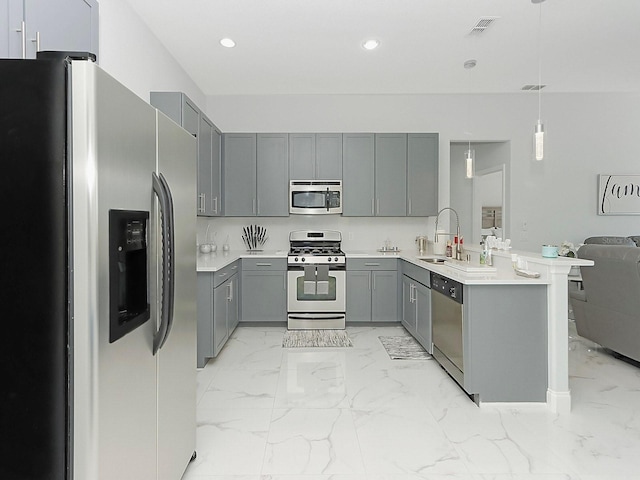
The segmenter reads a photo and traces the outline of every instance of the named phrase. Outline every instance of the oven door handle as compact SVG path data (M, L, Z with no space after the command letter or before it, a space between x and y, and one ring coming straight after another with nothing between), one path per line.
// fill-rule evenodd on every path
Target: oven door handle
M325 197L325 203L327 212L331 211L330 210L330 192L329 187L327 187Z
M287 317L291 319L302 320L314 319L317 320L340 320L344 318L344 314L322 314L318 313L306 314L295 314L289 313Z

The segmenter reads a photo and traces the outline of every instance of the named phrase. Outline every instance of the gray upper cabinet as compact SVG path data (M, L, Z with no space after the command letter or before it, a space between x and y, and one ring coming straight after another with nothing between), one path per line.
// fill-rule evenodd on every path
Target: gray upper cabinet
M199 118L198 133L198 158L197 181L197 188L198 202L197 209L198 215L206 215L209 211L213 209L211 193L212 185L212 164L211 160L213 151L213 139L214 125L205 117Z
M197 206L197 214L201 216L219 216L222 212L221 189L222 175L220 153L220 132L210 119L205 115L191 99L181 92L150 92L150 103L197 138L198 151Z
M309 133L290 133L289 138L289 176L291 180L334 180L342 178L342 134L330 133L317 134Z
M361 134L353 133L344 133L343 138L343 160L342 164L343 174L343 216L374 216L374 175L375 141L374 134L366 133Z
M0 42L0 56L12 58L35 58L37 51L50 50L83 51L98 54L98 4L96 0L0 0L0 26L3 38Z
M288 193L289 189L288 180L289 160L288 151L288 134L257 134L257 215L262 216L289 216Z
M328 133L324 134L316 134L316 154L315 179L324 180L333 180L342 179L342 163L343 159L342 142L342 134Z
M315 134L309 134L291 133L289 136L289 154L290 152L289 176L291 180L300 180L315 179Z
M257 209L256 186L257 171L256 167L257 153L256 134L244 133L233 133L231 134L223 134L222 141L224 180L223 184L224 192L225 216L255 216Z
M438 211L438 176L439 154L439 137L437 133L426 133L424 134L408 134L407 143L407 215L412 216L435 216Z
M288 134L267 134L235 133L222 135L222 159L224 174L224 190L225 216L288 216Z
M375 134L375 215L380 216L406 216L407 212L407 134Z
M214 126L212 134L212 143L211 170L212 174L211 189L211 204L210 216L219 216L223 214L222 191L222 170L221 147L221 132Z

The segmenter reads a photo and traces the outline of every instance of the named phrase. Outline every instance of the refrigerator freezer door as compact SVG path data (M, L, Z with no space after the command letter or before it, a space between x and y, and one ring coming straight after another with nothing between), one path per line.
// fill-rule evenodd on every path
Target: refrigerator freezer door
M72 95L73 252L74 370L74 479L93 480L156 480L156 443L157 397L156 360L151 350L157 312L154 300L156 269L153 245L149 255L151 319L113 343L109 343L109 268L108 230L110 209L150 211L152 206L151 174L156 165L156 131L155 110L96 66L86 62L73 62L71 67ZM155 229L152 221L149 231Z
M175 288L173 322L166 341L156 355L158 365L158 480L177 480L181 477L195 449L195 416L196 402L195 398L196 372L196 258L195 251L196 211L196 139L161 113L157 114L158 141L157 171L165 177L173 198L175 226L174 236ZM158 235L157 251L159 264L161 248Z
M65 70L63 64L16 60L0 60L0 160L2 167L0 178L0 200L3 206L0 240L0 299L3 330L0 341L0 475L2 479L25 478L36 480L64 480L67 472L68 381L67 348L69 331L67 285L67 201L65 192L66 166Z

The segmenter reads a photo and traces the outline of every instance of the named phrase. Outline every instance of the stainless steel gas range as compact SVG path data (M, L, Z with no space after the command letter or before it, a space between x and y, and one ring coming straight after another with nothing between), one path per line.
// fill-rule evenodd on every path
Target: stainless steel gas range
M346 294L346 258L341 249L341 233L337 231L294 231L290 233L290 250L288 256L288 329L345 329Z

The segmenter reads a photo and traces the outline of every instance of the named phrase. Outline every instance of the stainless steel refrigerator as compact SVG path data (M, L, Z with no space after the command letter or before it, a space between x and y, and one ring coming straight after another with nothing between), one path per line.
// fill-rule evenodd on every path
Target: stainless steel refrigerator
M196 299L195 230L196 194L196 147L194 138L80 54L52 52L40 54L38 60L0 60L0 297L0 477L4 480L178 480L195 452Z

